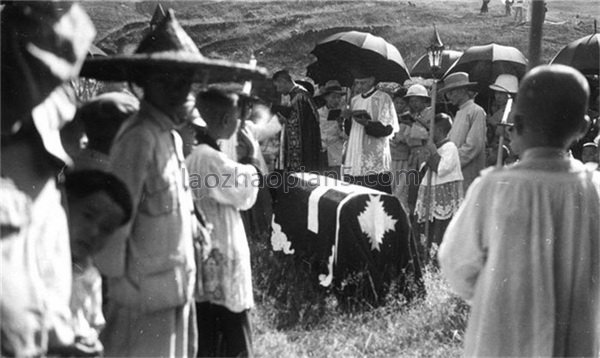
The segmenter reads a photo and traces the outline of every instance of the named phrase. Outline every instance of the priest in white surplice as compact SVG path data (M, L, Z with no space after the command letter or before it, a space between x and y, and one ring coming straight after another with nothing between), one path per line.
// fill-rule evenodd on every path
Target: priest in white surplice
M354 184L361 185L386 192L391 194L391 185L392 177L390 172L391 156L389 142L391 136L398 131L399 127L397 116L391 97L386 93L377 89L375 77L362 75L356 78L354 84L355 95L351 101L352 117L345 121L345 129L349 137L343 168L344 180Z
M588 122L585 117L589 88L585 78L574 69L559 65L536 67L523 79L513 112L514 126L511 131L511 145L520 155L521 161L512 167L494 170L473 182L463 204L451 221L439 251L440 266L454 291L471 303L472 307L465 338L465 356L583 356L598 357L600 338L599 312L600 308L600 173L591 171L568 154L570 143L585 132Z

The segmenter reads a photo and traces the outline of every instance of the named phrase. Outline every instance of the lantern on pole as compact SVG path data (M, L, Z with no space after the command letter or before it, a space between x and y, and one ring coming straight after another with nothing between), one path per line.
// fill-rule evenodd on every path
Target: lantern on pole
M445 47L440 38L436 27L434 23L434 33L430 41L430 45L426 48L430 67L435 81L437 71L441 70L442 57L443 51Z

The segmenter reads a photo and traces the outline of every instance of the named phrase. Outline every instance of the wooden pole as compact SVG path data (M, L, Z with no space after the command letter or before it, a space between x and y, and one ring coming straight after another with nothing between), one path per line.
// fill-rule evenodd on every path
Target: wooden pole
M508 117L510 113L512 106L513 99L511 95L508 99L504 110L502 119L499 125L501 126L502 130L502 135L500 136L497 151L497 159L496 168L503 168L503 152L502 148L504 145L504 136L506 129L506 125L508 121Z
M545 17L545 0L532 0L531 4L532 8L531 13L531 20L529 42L529 70L541 64L541 56L543 31L543 25Z
M429 244L429 239L430 223L429 218L431 211L432 198L431 194L431 190L432 172L431 167L427 173L427 185L425 188L426 192L425 193L426 213L425 220L425 234L427 242ZM429 132L429 136L428 143L434 143L435 117L436 112L437 92L437 80L434 76L433 80L431 97L432 115L430 119ZM428 251L426 257L428 261L429 254Z

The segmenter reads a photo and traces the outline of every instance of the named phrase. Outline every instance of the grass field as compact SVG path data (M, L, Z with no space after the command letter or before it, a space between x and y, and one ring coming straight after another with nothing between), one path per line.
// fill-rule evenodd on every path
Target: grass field
M492 0L488 16L479 15L480 0L411 0L412 6L406 1L370 1L297 0L287 1L163 1L163 6L174 8L184 27L205 55L247 61L254 51L260 64L272 71L288 67L296 77L305 77L305 67L315 59L310 53L317 41L335 32L353 29L370 32L383 37L398 47L409 67L423 54L435 22L447 49L463 50L471 46L493 42L517 47L527 56L529 28L527 24L515 25L511 18L503 17L504 9L501 0ZM466 304L449 292L446 284L436 269L429 266L425 272L426 296L407 303L400 295L391 294L384 307L341 310L332 294L311 286L295 264L290 262L278 262L268 248L268 241L252 242L253 264L257 307L253 312L255 354L260 357L459 357L468 311ZM98 29L97 45L109 52L130 51L141 39L156 6L156 2L113 2L87 1L83 3ZM549 0L544 29L542 58L545 63L568 42L593 32L593 18L600 18L600 7L597 0Z

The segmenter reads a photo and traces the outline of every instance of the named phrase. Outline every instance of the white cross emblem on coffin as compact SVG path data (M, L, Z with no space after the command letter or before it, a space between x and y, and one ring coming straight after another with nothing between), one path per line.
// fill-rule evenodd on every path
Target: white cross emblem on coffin
M317 257L319 262L318 275L319 283L326 287L350 273L368 269L377 292L381 290L384 284L396 276L412 262L411 250L409 249L410 227L406 216L397 198L386 193L311 173L293 173L286 176L282 185L278 188L274 205L273 231L271 240L274 250L290 254Z

